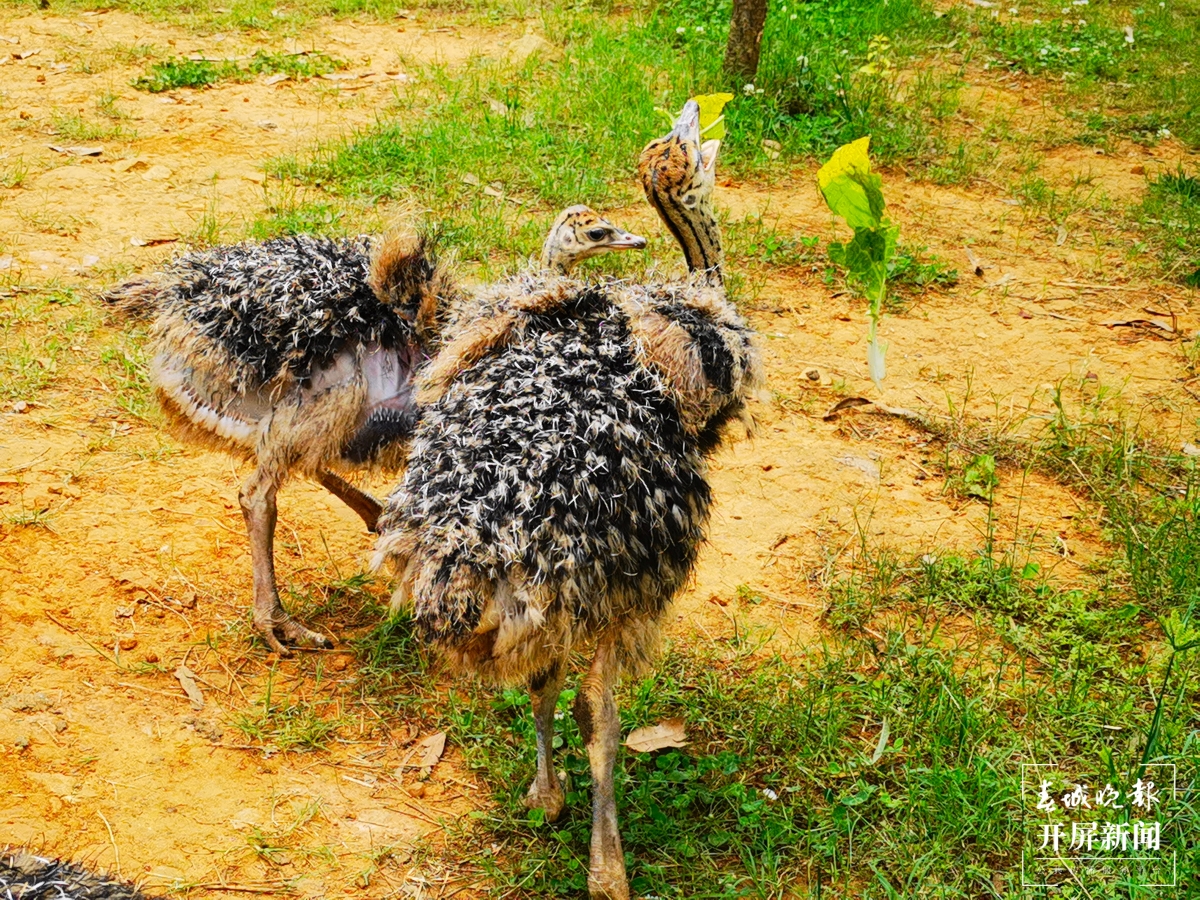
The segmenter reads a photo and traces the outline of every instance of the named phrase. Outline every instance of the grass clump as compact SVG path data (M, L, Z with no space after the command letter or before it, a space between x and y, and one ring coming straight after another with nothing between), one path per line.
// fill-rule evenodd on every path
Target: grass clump
M227 80L245 82L260 74L282 74L297 79L314 77L343 68L347 63L323 53L292 54L257 51L245 68L233 60L198 60L174 57L152 63L148 71L131 83L136 89L156 93L185 88L204 88Z
M291 697L281 700L275 686L276 671L272 669L268 674L263 695L251 711L239 711L231 716L231 725L250 739L268 744L281 751L292 750L311 750L323 748L338 732L342 726L344 717L340 700L333 699L325 701ZM311 693L316 694L321 688L321 673L319 669Z
M207 60L193 60L173 57L169 59L152 63L149 70L131 83L135 88L152 93L156 93L186 88L203 88L227 79L237 79L243 72L234 61L215 62Z
M1194 287L1200 287L1200 177L1186 172L1181 165L1176 171L1164 173L1150 180L1147 191L1141 203L1134 211L1135 217L1157 251L1166 272L1172 277Z
M130 141L136 139L138 133L117 122L98 122L90 120L78 113L65 113L56 110L52 115L52 122L55 133L66 140L82 142L101 141ZM118 114L104 113L112 118L129 118ZM115 106L110 105L107 109L116 110Z
M85 303L74 289L49 287L41 290L16 293L13 300L0 309L0 400L31 400L54 385L65 369L63 359L85 346L100 321L100 313Z

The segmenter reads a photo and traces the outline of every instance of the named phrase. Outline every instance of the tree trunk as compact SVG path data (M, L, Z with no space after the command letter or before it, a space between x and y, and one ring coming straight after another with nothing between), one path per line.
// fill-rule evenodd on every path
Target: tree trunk
M731 23L724 64L726 75L737 80L736 87L753 82L758 68L763 33L767 11L767 0L733 0Z

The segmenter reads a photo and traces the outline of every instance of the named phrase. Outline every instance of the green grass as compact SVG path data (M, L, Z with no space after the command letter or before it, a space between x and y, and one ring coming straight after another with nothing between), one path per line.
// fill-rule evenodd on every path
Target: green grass
M15 161L6 163L0 167L0 188L13 189L22 187L29 175L29 165L19 158Z
M988 63L1057 79L1067 87L1066 113L1086 123L1088 141L1111 135L1152 143L1174 134L1194 148L1200 140L1200 114L1194 100L1200 91L1200 46L1195 38L1200 27L1200 12L1191 2L1137 3L1126 0L1083 6L1046 0L1018 4L1021 15L993 18L990 11L957 5L948 17L958 28L975 36ZM1132 28L1133 44L1127 40L1125 28Z
M466 258L501 267L535 249L544 231L541 219L574 202L610 208L640 201L632 173L640 147L663 130L664 118L656 108L676 109L686 96L727 86L719 65L729 7L677 3L614 17L578 10L546 9L543 20L556 51L519 67L480 57L452 70L434 68L423 73L419 83L402 88L376 125L342 142L274 162L271 171L286 181L315 188L329 196L366 202L395 201L424 208L443 231L444 241ZM859 0L837 0L829 5L772 9L759 82L749 93L736 84L736 98L727 109L729 132L722 151L723 171L752 175L782 175L797 157L827 152L837 144L871 131L875 155L884 162L930 158L935 146L927 120L951 113L957 82L933 73L910 79L901 91L895 68L943 32L930 7L915 0L901 0L885 5ZM873 34L904 33L887 50L888 65L876 74L862 74ZM781 244L767 252L796 260L803 255ZM763 140L774 141L782 150L764 149ZM624 98L615 109L611 97Z
M1200 490L1192 460L1163 450L1094 406L1084 418L1059 417L1018 446L1005 436L991 455L978 435L965 455L947 439L947 469L963 502L986 505L988 527L976 551L902 550L874 544L865 537L828 582L823 636L782 656L767 632L739 623L729 638L690 637L670 644L652 677L623 685L619 699L623 731L676 716L686 719L688 748L624 756L618 789L621 829L635 895L700 898L1025 898L1020 865L1035 866L1040 830L1032 794L1022 795L1022 763L1053 763L1069 779L1128 787L1163 763L1178 766L1180 795L1161 809L1167 862L1096 871L1048 896L1096 900L1151 900L1177 853L1180 898L1200 890L1200 853L1193 843L1200 751L1193 713L1200 701ZM557 765L569 774L568 811L551 826L521 803L536 762L529 699L521 690L490 691L459 682L449 691L428 692L428 663L404 613L375 628L359 645L366 699L388 713L434 717L473 772L490 786L495 804L456 829L452 851L486 872L489 896L578 897L585 888L590 826L587 761L570 714L571 689L561 697ZM1056 475L1099 509L1109 552L1082 570L1056 570L1049 536L1026 528L1002 543L994 500L998 487L1022 484L1032 468ZM734 615L759 599L748 587L729 599Z
M1200 178L1187 172L1181 166L1175 172L1167 172L1150 180L1147 191L1141 203L1134 211L1134 216L1158 254L1165 270L1170 276L1193 287L1200 287Z
M265 680L264 692L253 709L234 712L229 723L248 738L280 751L295 750L311 750L323 748L341 729L345 719L340 699L321 700L284 694L276 685L277 673L273 668ZM316 695L322 688L322 672L319 666L309 694Z
M256 52L245 68L232 60L195 60L176 57L153 62L147 72L131 82L136 89L156 93L186 88L203 88L225 81L247 81L259 74L283 74L297 79L314 77L343 68L348 64L344 61L321 53L294 54L284 53L271 54L261 50Z
M76 289L48 286L42 289L16 293L13 299L0 307L0 399L29 401L54 384L67 366L65 361L85 346L100 321L100 313L84 302Z
M78 113L66 113L55 110L52 114L52 122L55 134L66 140L78 142L111 141L131 141L136 139L138 133L117 122L99 122L91 120ZM110 99L108 106L102 106L99 100L97 105L111 118L129 118L120 114Z
M310 24L313 19L324 16L344 17L363 16L384 20L392 18L399 11L427 5L437 7L438 3L416 4L399 0L299 0L283 5L271 0L54 0L54 9L58 14L73 11L119 9L157 21L164 21L201 31L293 32ZM0 0L0 8L20 9L37 8L37 0ZM462 4L469 9L477 4Z

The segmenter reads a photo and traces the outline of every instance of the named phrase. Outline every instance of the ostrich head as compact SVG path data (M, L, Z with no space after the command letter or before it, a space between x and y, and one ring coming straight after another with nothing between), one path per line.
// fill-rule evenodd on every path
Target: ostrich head
M715 163L720 144L717 139L701 143L698 103L688 100L669 134L649 143L640 155L638 171L646 197L680 245L690 270L701 273L710 284L723 284L721 243L718 224L712 210L711 198L715 180Z
M544 245L541 257L541 268L557 274L566 274L577 262L606 252L629 249L643 249L646 245L646 239L625 231L609 222L587 206L577 205L565 209L554 222Z

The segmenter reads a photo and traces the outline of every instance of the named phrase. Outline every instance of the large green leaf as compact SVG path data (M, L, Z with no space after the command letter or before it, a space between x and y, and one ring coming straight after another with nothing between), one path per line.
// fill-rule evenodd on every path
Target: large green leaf
M723 108L733 98L734 94L721 92L707 95L699 95L692 98L700 106L700 126L702 138L706 140L714 139L719 140L723 139L726 132L724 122Z

